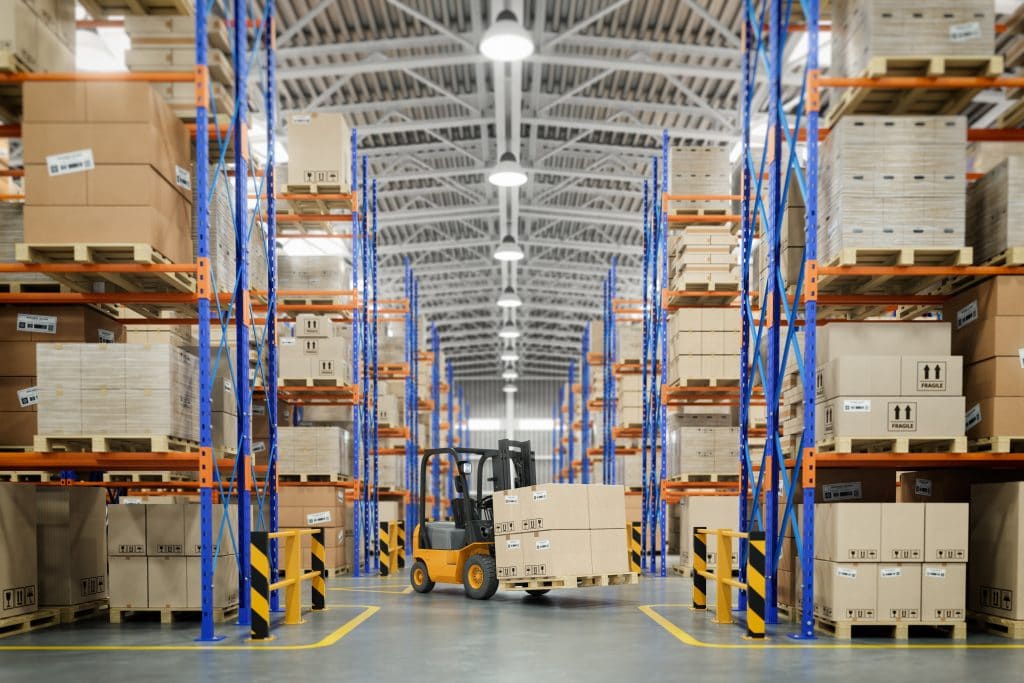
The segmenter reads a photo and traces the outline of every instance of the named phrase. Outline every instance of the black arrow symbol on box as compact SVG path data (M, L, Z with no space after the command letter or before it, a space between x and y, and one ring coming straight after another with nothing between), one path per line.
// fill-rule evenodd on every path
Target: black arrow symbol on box
M924 367L924 379L926 380L930 379L930 367L926 365Z
M908 404L906 407L906 420L911 420L912 418L911 406Z
M900 406L897 404L895 407L894 414L895 412L894 419L899 421L900 417Z
M935 379L938 380L941 378L941 367L938 363L935 367L934 374Z

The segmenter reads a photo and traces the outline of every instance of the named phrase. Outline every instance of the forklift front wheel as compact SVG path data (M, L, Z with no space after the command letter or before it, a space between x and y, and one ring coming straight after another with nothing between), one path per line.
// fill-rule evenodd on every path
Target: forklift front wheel
M418 559L414 563L411 570L410 575L411 584L414 590L419 593L429 593L435 586L435 582L430 580L427 568L423 560Z
M466 594L473 599L485 600L491 598L497 590L498 582L495 559L487 555L472 555L466 562L463 581Z

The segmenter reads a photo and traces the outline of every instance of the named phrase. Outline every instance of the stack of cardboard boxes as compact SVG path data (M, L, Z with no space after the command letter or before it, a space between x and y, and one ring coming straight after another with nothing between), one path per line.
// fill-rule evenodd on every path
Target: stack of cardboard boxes
M36 526L37 515L33 487L11 483L0 483L0 599L0 619L30 613L40 609L39 593Z
M976 263L983 263L1001 254L1009 248L1024 246L1024 156L1008 156L980 179L969 185L967 197L967 227L966 234L967 244L973 248Z
M6 307L0 314L0 444L7 446L27 446L32 444L34 435L38 433L38 420L39 393L37 376L36 347L42 342L88 343L93 344L123 341L124 333L122 326L113 319L90 308L69 306L47 306L43 307Z
M952 352L963 355L967 436L991 442L998 437L1020 437L1024 431L1019 423L1024 400L1024 373L1021 368L1021 341L1024 337L1024 277L1002 276L989 280L958 295L944 304L943 317L952 328ZM1006 447L995 451L1004 452L1010 448Z
M329 291L350 290L352 287L350 266L340 256L328 255L287 255L283 254L278 256L278 287L280 292L297 291ZM304 298L330 298L311 296ZM290 298L285 294L281 298Z
M972 611L1005 619L1024 620L1024 604L1021 599L1024 594L1024 481L1004 483L978 484L971 487L970 520L970 551L968 606Z
M351 432L338 426L303 426L299 427L278 427L278 473L290 475L305 474L326 475L351 474L352 445Z
M741 318L738 310L723 308L685 308L674 312L669 319L669 335L671 363L669 369L669 383L684 386L714 385L724 380L738 382L740 366Z
M496 560L499 579L552 577L572 577L629 572L628 565L624 491L622 486L570 484L545 484L494 493L494 514Z
M306 187L323 193L333 191L348 192L352 185L351 170L352 149L351 144L351 132L341 113L320 113L292 114L288 120L288 164L287 183L289 187Z
M107 541L110 603L114 619L120 610L196 610L202 607L200 506L195 504L121 504L108 506L108 537ZM222 505L213 505L213 539L218 552L215 561L213 593L213 608L230 609L238 604L238 568L231 535L237 527L237 509L229 505L226 516Z
M111 243L147 244L175 263L192 263L190 145L187 129L147 83L83 82L30 82L23 85L24 101L23 131L26 197L24 240L30 244L87 243L94 246Z
M700 527L713 530L737 528L738 514L738 500L736 496L694 496L683 498L679 505L680 520L679 542L680 568L689 571L694 567L694 529ZM709 535L707 544L706 563L708 570L715 571L718 565L716 538ZM738 569L738 547L733 543L734 550L731 559L731 569Z
M66 72L75 71L75 49L76 45L75 4L74 0L8 0L0 5L0 57L4 71Z
M39 487L34 492L35 498L39 603L44 606L74 605L105 598L107 594L106 510L105 490L97 488L59 488Z
M333 386L343 386L352 383L352 364L351 325L334 324L329 317L301 313L296 319L293 336L286 336L283 326L279 333L279 348L280 360L279 381L286 382L296 380Z
M346 508L345 489L331 486L283 486L279 490L279 528L322 528L325 532L325 568L330 569L352 566L352 536L345 531L353 529L353 509L351 505ZM301 560L303 568L311 568L310 537L304 536L301 540Z

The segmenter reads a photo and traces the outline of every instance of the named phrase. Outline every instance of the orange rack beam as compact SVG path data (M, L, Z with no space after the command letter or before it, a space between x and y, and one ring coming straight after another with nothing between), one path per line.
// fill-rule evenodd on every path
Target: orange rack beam
M345 385L341 386L278 386L278 398L289 404L303 406L303 405L342 406L354 405L360 397L359 385ZM265 388L261 386L256 386L253 393L265 393Z
M612 427L612 438L642 438L642 427Z
M994 466L1010 468L1024 468L1024 453L987 453L818 453L815 457L815 466L819 468L866 468L904 470L935 468L967 468L983 466L989 468ZM795 460L788 460L784 463L791 469L795 464Z
M351 222L352 218L351 214L301 214L277 213L276 217L277 223L325 222ZM261 219L265 221L269 217L265 214L261 214Z
M195 73L190 72L119 72L115 73L101 72L54 72L50 73L40 72L27 73L23 72L0 74L0 83L22 83L32 81L55 82L74 82L78 81L99 82L126 82L191 83L195 82Z
M399 438L409 439L409 429L406 427L378 427L378 438L382 439Z
M49 471L65 469L100 471L105 470L172 471L182 471L199 470L199 452L29 452L4 453L0 467L4 470L44 470ZM235 465L234 459L218 459L217 464L220 469L232 469Z
M668 225L678 224L685 225L708 224L734 223L742 221L742 216L735 214L703 215L692 215L686 214L682 215L676 214L671 214L667 216Z

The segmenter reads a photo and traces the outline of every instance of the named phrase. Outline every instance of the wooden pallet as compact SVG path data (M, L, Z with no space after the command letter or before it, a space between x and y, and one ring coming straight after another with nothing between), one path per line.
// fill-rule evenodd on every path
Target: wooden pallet
M302 306L317 305L323 305L336 306L353 303L353 297L345 296L311 297L279 296L278 301L279 305L298 305ZM350 312L346 311L338 311L330 313L332 317L346 318L350 317Z
M57 293L70 291L70 289L59 283L46 279L44 280L14 280L12 281L0 280L0 293Z
M797 607L789 605L780 604L777 605L777 612L780 623L798 623L802 617Z
M352 480L350 475L334 473L295 473L283 474L279 473L278 478L280 482L298 482L302 483L321 482L343 482Z
M962 113L981 89L885 89L866 86L841 89L838 100L828 107L826 127L834 127L841 116L856 114L887 115L952 115ZM1004 68L1003 56L978 56L873 57L862 77L989 77L1000 76Z
M196 452L199 447L197 442L164 435L125 436L91 435L72 436L60 435L35 435L32 450L39 452L148 452L152 453L169 452Z
M0 481L29 483L34 482L50 482L54 475L50 472L44 471L18 471L16 472L8 472L0 473Z
M1003 617L975 612L968 610L967 621L976 629L994 635L1005 637L1014 640L1024 640L1024 621L1008 619Z
M692 568L685 567L679 564L677 564L670 567L670 571L672 574L686 578L692 578Z
M819 442L816 447L819 453L908 453L922 452L931 453L968 453L967 438L963 436L945 437L899 437L881 436L879 437L841 437Z
M973 249L969 247L904 247L900 248L847 248L829 262L827 266L880 266L884 267L911 266L965 266L973 264ZM819 292L837 294L918 294L942 281L940 276L898 276L891 273L883 275L823 275L819 277Z
M839 639L846 640L865 637L880 637L898 640L907 640L913 637L942 637L960 640L966 639L966 622L921 621L917 622L869 622L835 621L815 616L815 629Z
M0 72L7 73L19 73L33 71L16 53L6 50L0 50Z
M121 17L127 15L193 15L195 10L192 0L83 0L82 5L94 19Z
M47 608L21 615L0 618L0 638L3 638L61 624L59 610Z
M689 387L732 387L739 388L739 378L703 378L690 377L686 378L677 378L670 386Z
M683 281L675 280L670 291L677 292L702 292L707 293L699 297L677 296L668 296L666 304L670 306L691 306L695 305L718 306L728 305L737 300L740 294L740 284L738 280L723 282L693 281Z
M739 475L735 474L707 473L702 474L698 473L683 473L668 477L666 481L687 483L692 482L724 483L735 482L739 481Z
M278 387L345 387L351 384L351 380L344 380L337 378L328 378L318 379L314 378L292 379L278 379Z
M195 481L197 476L196 472L181 472L171 471L149 472L109 471L103 473L103 481L113 483L136 483L159 482L182 482Z
M351 572L351 567L347 566L328 568L324 569L325 578L334 578L350 574ZM285 578L285 569L279 569L278 574L279 578ZM306 573L313 571L312 569L308 568L302 570Z
M154 620L158 615L160 624L169 624L181 621L194 621L200 619L202 613L201 609L169 608L150 608L116 607L110 606L109 611L109 620L111 624L119 624L125 621L137 620L142 621ZM212 609L214 623L223 623L238 615L238 605L229 607Z
M8 453L25 452L32 451L34 447L31 443L26 445L6 445L0 446L0 453Z
M630 585L639 583L639 575L634 572L619 574L601 574L577 576L539 577L499 581L499 587L508 590L541 590L559 588L572 588L606 586Z
M106 613L109 608L109 599L105 598L75 605L44 607L44 609L49 609L58 610L61 624L69 624L106 615Z
M284 194L295 194L314 195L318 194L329 195L334 195L346 193L350 191L348 188L343 189L340 184L284 184Z
M971 452L1014 453L1019 453L1024 452L1024 436L998 436L994 437L987 437L976 439L971 439L968 447Z

